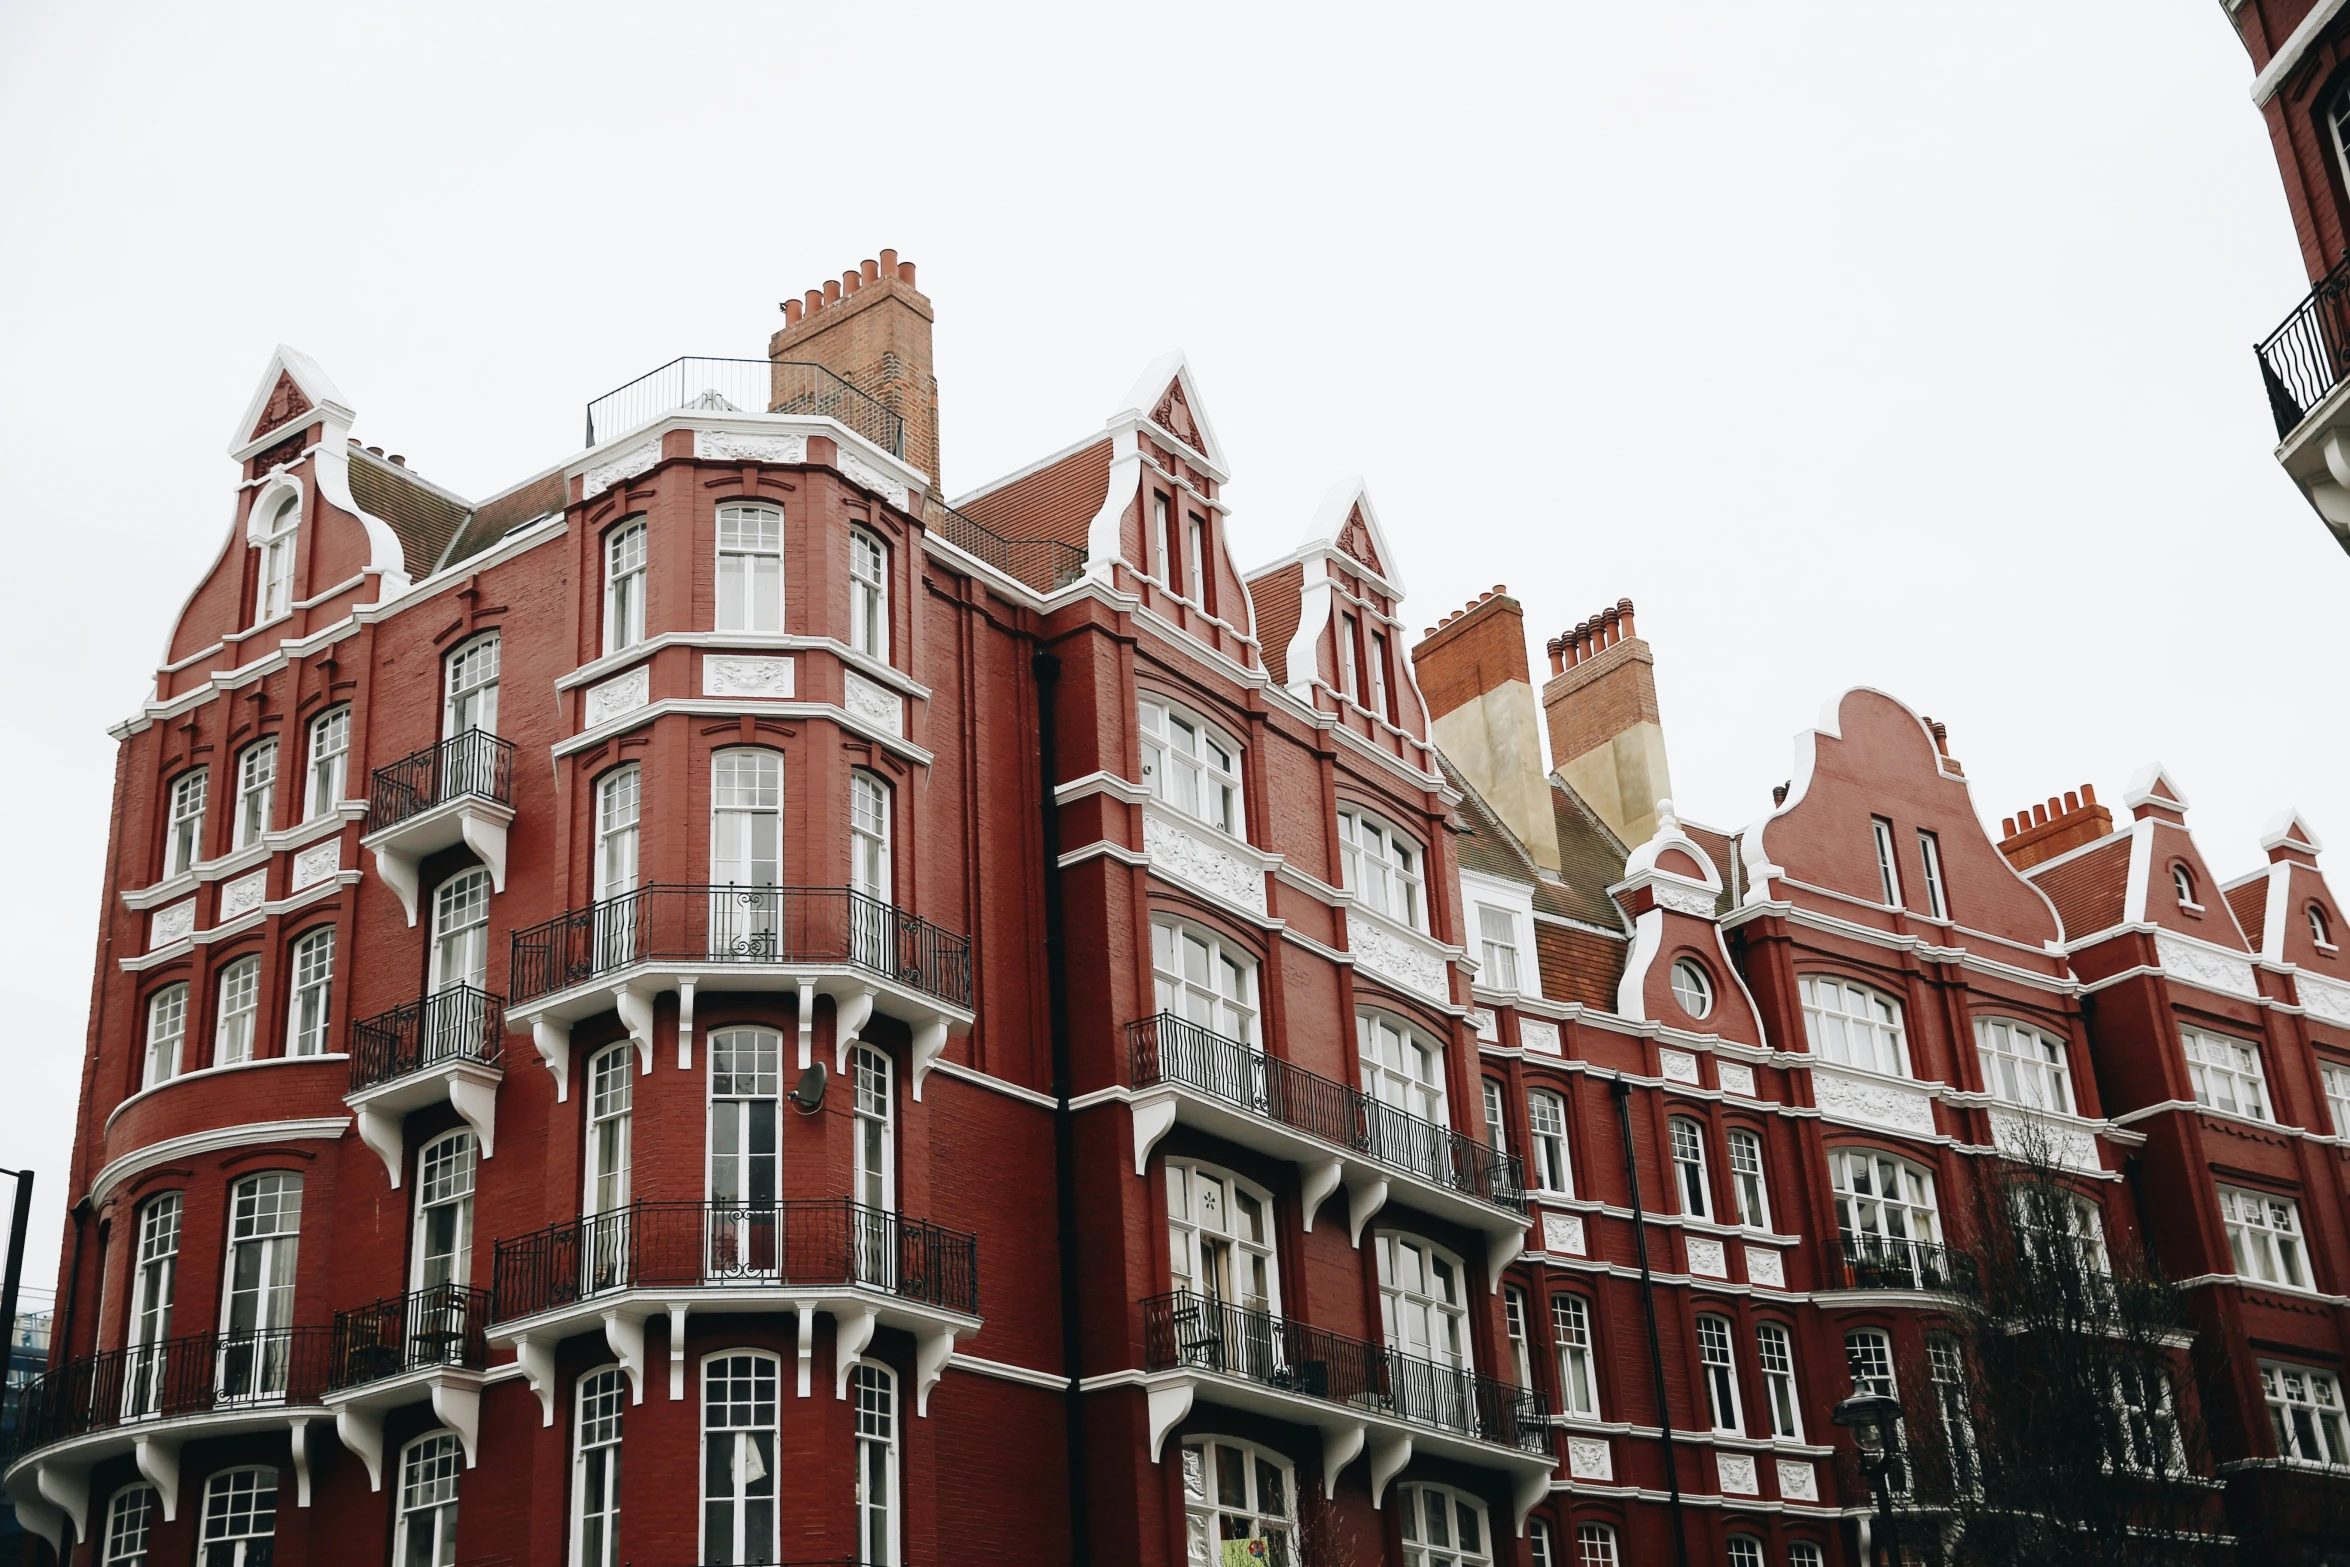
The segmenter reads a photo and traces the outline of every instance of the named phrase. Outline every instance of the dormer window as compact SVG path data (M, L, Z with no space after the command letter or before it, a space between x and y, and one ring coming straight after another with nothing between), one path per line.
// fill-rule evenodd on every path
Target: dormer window
M1872 834L1881 887L1882 902L1889 907L1898 908L1902 906L1902 895L1892 826L1885 818L1872 818Z
M2306 906L2306 916L2313 941L2321 950L2331 951L2335 948L2330 933L2330 923L2322 906L2314 901Z
M2196 882L2190 870L2182 863L2174 862L2170 870L2177 902L2181 908L2199 911L2201 906L2196 897Z
M261 581L257 602L256 625L290 612L297 525L299 521L300 499L298 495L288 495L278 504L267 525L267 532L261 543Z
M1195 715L1147 695L1137 702L1142 736L1143 781L1157 799L1236 838L1243 835L1238 746Z

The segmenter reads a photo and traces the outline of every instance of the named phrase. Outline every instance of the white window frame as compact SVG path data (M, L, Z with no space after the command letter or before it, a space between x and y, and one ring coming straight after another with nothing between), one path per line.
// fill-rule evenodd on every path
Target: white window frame
M641 768L633 762L604 774L597 782L596 839L593 888L596 903L635 891L639 872L639 835L641 816Z
M1904 905L1894 832L1890 821L1882 817L1872 817L1871 822L1876 861L1879 870L1883 906L1900 910Z
M853 1199L867 1207L887 1212L895 1212L895 1155L894 1064L890 1056L871 1044L861 1042L852 1047L850 1060L855 1128L852 1171Z
M227 1262L222 1279L223 1300L219 1319L225 1332L236 1334L270 1334L290 1327L293 1322L304 1184L300 1173L273 1169L240 1178L231 1188ZM281 1378L285 1352L265 1346L254 1351L257 1360L275 1358ZM253 1258L249 1279L245 1258Z
M2069 1077L2069 1051L2066 1040L2037 1027L2009 1017L1986 1016L1975 1019L1976 1040L1985 1089L2001 1102L2067 1115L2077 1113Z
M417 1154L410 1289L468 1286L479 1148L474 1134L469 1128L458 1128L425 1142Z
M1186 506L1186 582L1184 596L1193 604L1204 608L1206 599L1206 525L1202 514Z
M2097 1272L2110 1272L2100 1207L2092 1200L2066 1187L2051 1191L2027 1182L2012 1188L2013 1220L2026 1254L2037 1257L2052 1232L2074 1248L2077 1262Z
M899 1430L901 1413L896 1372L886 1365L869 1359L859 1361L852 1371L852 1391L855 1420L855 1477L853 1501L856 1515L858 1554L862 1567L897 1567L901 1560Z
M2301 1291L2312 1288L2310 1262L2297 1200L2276 1194L2222 1185L2217 1188L2223 1222L2237 1276Z
M2175 1392L2167 1372L2159 1366L2125 1361L2115 1367L2114 1398L2122 1448L2116 1459L2124 1466L2139 1473L2166 1473L2184 1468L2185 1455L2176 1412Z
M2350 1465L2350 1418L2346 1416L2340 1377L2332 1371L2274 1361L2260 1362L2260 1377L2280 1460L2288 1463L2334 1467Z
M886 663L890 656L890 638L888 578L891 554L889 545L870 529L852 527L849 536L850 647L867 656Z
M1170 1158L1165 1164L1171 1286L1243 1309L1280 1316L1282 1303L1275 1199L1269 1191L1230 1170L1201 1160Z
M437 1564L454 1562L460 1474L464 1466L462 1444L454 1432L444 1429L424 1433L403 1446L400 1453L394 1560L401 1563L416 1561ZM419 1529L429 1531L429 1542L413 1538Z
M142 1089L150 1089L176 1078L182 1072L190 986L185 981L162 987L150 996L147 1007Z
M154 1486L141 1481L118 1488L108 1500L101 1542L101 1567L149 1567L151 1531L159 1494Z
M2336 1137L2350 1138L2350 1067L2321 1061L2320 1072L2322 1089L2328 1107L2331 1130Z
M493 891L488 870L475 866L446 878L435 888L428 987L433 994L461 986L485 990L488 947L489 901Z
M1504 1088L1500 1080L1488 1077L1482 1079L1483 1110L1487 1145L1498 1155L1506 1156L1508 1149Z
M1704 965L1692 957L1684 956L1675 959L1669 970L1669 986L1676 1002L1693 1020L1702 1020L1709 1016L1714 1006L1714 986L1711 974Z
M1182 1448L1187 1560L1222 1561L1225 1540L1282 1539L1288 1548L1271 1561L1298 1561L1295 1470L1289 1460L1272 1450L1250 1442L1211 1434L1184 1437ZM1238 1464L1243 1484L1239 1504L1223 1501L1221 1456L1227 1454ZM1278 1489L1278 1502L1266 1498L1267 1489ZM1268 1470L1274 1484L1267 1487Z
M586 1064L585 1144L582 1203L583 1215L592 1216L624 1210L632 1199L633 1079L637 1062L633 1042L624 1039L595 1052Z
M1445 1047L1443 1039L1397 1016L1365 1008L1358 1011L1358 1056L1364 1092L1376 1101L1444 1128L1450 1125L1447 1097Z
M1855 1328L1845 1334L1847 1366L1855 1395L1866 1393L1897 1397L1899 1393L1889 1334L1878 1328Z
M191 871L201 862L203 853L203 826L208 794L208 768L196 767L183 772L171 785L168 823L166 831L163 877L167 879Z
M1711 1202L1710 1175L1705 1145L1705 1126L1693 1117L1675 1115L1668 1118L1668 1130L1680 1213L1687 1217L1709 1220L1713 1217Z
M1424 894L1425 848L1399 828L1366 811L1350 806L1338 810L1343 887L1373 912L1415 930L1426 931L1428 914Z
M170 1339L172 1314L176 1296L176 1275L184 1212L184 1194L175 1191L158 1194L140 1206L130 1306L125 1329L126 1364L124 1374L123 1411L126 1417L139 1418L159 1414L167 1361L163 1345Z
M1808 1046L1816 1058L1857 1069L1907 1079L1913 1075L1906 1039L1902 1004L1897 997L1834 974L1816 973L1798 976Z
M1375 1235L1383 1338L1388 1347L1468 1375L1476 1368L1468 1320L1469 1273L1461 1258L1424 1237L1405 1231L1383 1230Z
M1236 838L1246 840L1242 748L1221 726L1179 704L1148 693L1136 699L1144 784L1158 802L1179 813Z
M308 729L308 750L304 821L313 820L335 811L346 794L349 755L351 709L347 704L333 707L312 720Z
M781 1361L773 1352L736 1347L704 1356L701 1365L698 1459L700 1502L698 1513L699 1562L780 1560L780 1425ZM721 1505L708 1492L711 1437L722 1434L730 1439L729 1467L735 1472L733 1493L722 1504L738 1510L732 1518L731 1538L722 1544L710 1538L714 1505ZM748 1423L715 1425L711 1394L714 1378L726 1376L730 1392L738 1375L747 1391ZM760 1500L766 1502L768 1517L763 1539L754 1540L750 1511ZM773 1412L761 1423L761 1385L768 1391L764 1406ZM756 1439L763 1432L769 1439L764 1457L759 1454ZM764 1498L751 1489L763 1481L768 1485ZM729 1397L721 1407L731 1409L738 1401Z
M1576 1531L1577 1551L1577 1567L1621 1567L1617 1532L1612 1525L1594 1522L1578 1524Z
M1350 703L1357 703L1360 678L1360 639L1356 614L1342 609L1337 618L1338 643L1336 663L1338 668L1340 693Z
M1369 711L1383 724L1391 725L1393 720L1388 677L1389 639L1383 630L1374 629L1369 632L1366 653L1369 683Z
M249 1547L251 1541L274 1541L278 1501L278 1472L273 1466L247 1465L217 1471L206 1480L202 1501L197 1559L208 1567L259 1567ZM230 1546L225 1556L215 1557L211 1548L217 1545Z
M649 557L649 537L646 519L641 516L621 522L603 537L603 623L602 652L607 655L636 646L646 639L646 597Z
M621 1446L628 1385L624 1370L616 1364L593 1368L576 1379L574 1399L570 1567L622 1567L618 1538L621 1503L619 1487Z
M735 746L714 750L711 760L710 880L713 886L774 887L782 884L784 775L782 755L767 748Z
M290 981L286 1054L295 1057L328 1055L332 1037L334 972L337 942L335 925L324 924L303 932L290 947Z
M1578 1293L1562 1292L1550 1296L1554 1347L1558 1363L1561 1414L1584 1419L1600 1419L1600 1404L1593 1314L1588 1300Z
M1906 1256L1916 1265L1915 1247L1940 1245L1939 1213L1932 1172L1921 1164L1885 1149L1865 1146L1841 1146L1828 1150L1840 1237L1856 1240L1886 1257ZM1882 1190L1889 1178L1896 1186L1893 1192Z
M1695 1320L1701 1375L1705 1385L1713 1431L1744 1435L1743 1418L1733 1351L1733 1325L1728 1317L1714 1313L1698 1313Z
M876 772L862 767L851 769L849 812L851 848L850 886L881 902L894 904L895 890L892 846L894 809L894 787Z
M1927 1363L1930 1390L1952 1471L1951 1482L1960 1493L1980 1494L1980 1463L1970 1393L1971 1381L1959 1339L1946 1332L1929 1332L1926 1337Z
M2304 905L2305 919L2309 927L2313 943L2319 950L2331 954L2339 949L2331 936L2330 919L2322 905L2313 900Z
M1761 1541L1758 1537L1743 1533L1735 1533L1727 1537L1727 1555L1728 1567L1765 1567L1765 1558Z
M1739 1225L1770 1233L1771 1223L1767 1178L1767 1165L1760 1133L1745 1127L1727 1128L1725 1136Z
M291 613L299 527L301 519L301 495L296 491L277 502L259 538L260 564L256 598L255 627Z
M1561 1092L1538 1088L1527 1093L1529 1124L1527 1167L1534 1191L1568 1197L1574 1196L1566 1102Z
M476 730L496 736L498 729L498 706L502 652L502 635L494 631L472 638L451 651L444 660L443 740Z
M2273 1120L2265 1079L2265 1064L2257 1042L2184 1026L2180 1031L2193 1096L2197 1104L2220 1113L2266 1122Z
M1946 921L1950 918L1937 833L1920 827L1917 836L1923 869L1929 916L1937 920Z
M783 510L774 506L744 503L719 507L716 518L716 579L715 628L721 631L770 634L784 630Z
M253 1059L256 1045L260 983L260 957L248 954L223 965L216 981L215 1039L211 1064L217 1066L237 1064Z
M1534 1387L1528 1314L1528 1302L1525 1290L1517 1285L1505 1285L1502 1291L1505 1317L1505 1326L1515 1383L1519 1388L1530 1389Z
M1486 988L1514 992L1519 991L1519 948L1516 913L1512 909L1479 902L1476 907L1483 964L1477 981Z
M783 1086L783 1037L776 1029L742 1024L715 1030L706 1039L708 1109L706 1122L705 1199L710 1205L713 1244L717 1244L730 1216L773 1210L782 1196Z
M1151 543L1156 553L1155 570L1159 581L1171 594L1178 591L1175 535L1172 528L1172 508L1168 495L1153 492L1153 537ZM1146 575L1152 569L1146 562Z
M1565 1567L1557 1558L1552 1533L1549 1525L1545 1520L1533 1519L1527 1523L1527 1534L1531 1567Z
M1821 1548L1816 1542L1798 1540L1789 1543L1789 1567L1824 1567L1824 1559Z
M1757 1358L1765 1397L1765 1411L1771 1438L1801 1442L1803 1438L1801 1386L1795 1375L1792 1331L1785 1324L1765 1320L1756 1325Z
M1257 1049L1257 962L1255 954L1208 927L1167 917L1154 918L1151 927L1155 1011L1173 1015L1219 1036Z
M259 842L272 828L277 767L278 744L274 738L257 741L243 749L238 758L238 801L232 832L232 850L240 850Z
M1468 1493L1446 1485L1418 1482L1398 1486L1404 1567L1489 1567L1494 1561L1495 1542L1485 1504ZM1464 1541L1462 1536L1474 1528L1475 1541Z

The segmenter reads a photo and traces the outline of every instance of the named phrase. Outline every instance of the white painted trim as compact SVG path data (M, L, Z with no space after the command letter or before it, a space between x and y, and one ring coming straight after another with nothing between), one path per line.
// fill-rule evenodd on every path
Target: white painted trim
M1143 805L1153 797L1148 787L1104 770L1096 771L1055 786L1054 797L1056 805L1064 806L1095 795L1107 795L1127 805Z
M291 828L265 834L260 840L229 855L195 864L190 870L142 888L125 889L120 895L126 908L141 913L170 902L197 889L200 884L226 879L269 862L275 853L296 850L341 831L343 827L366 816L369 808L365 800L339 801L334 810Z
M208 1130L158 1142L120 1156L106 1165L92 1182L87 1196L93 1204L102 1203L126 1178L157 1165L240 1147L260 1146L283 1141L338 1140L352 1124L351 1116L339 1116L241 1124Z
M225 924L192 932L180 940L138 956L118 959L121 970L135 974L171 962L190 953L195 947L209 945L241 935L261 925L267 918L299 911L363 880L364 873L356 868L341 870L331 877L281 900L266 902Z
M2309 50L2350 0L2319 0L2256 77L2250 88L2251 101L2255 107L2264 109Z
M946 1365L950 1368L1061 1393L1068 1389L1070 1378L959 1352L949 1354Z
M831 637L795 634L726 631L692 632L664 632L588 662L555 679L554 687L559 693L588 685L648 659L664 649L675 647L750 653L778 651L831 653L849 666L908 697L928 702L933 691L896 667L865 654Z
M267 1067L301 1065L319 1062L347 1062L350 1058L345 1051L306 1056L273 1056L185 1071L134 1092L108 1113L103 1130L109 1135L117 1119L132 1106L175 1085L189 1080Z
M927 767L933 763L933 754L847 709L829 703L797 701L781 702L758 698L719 700L695 698L667 698L639 707L551 745L549 754L558 758L590 749L666 716L737 717L747 715L786 719L831 721L916 764Z

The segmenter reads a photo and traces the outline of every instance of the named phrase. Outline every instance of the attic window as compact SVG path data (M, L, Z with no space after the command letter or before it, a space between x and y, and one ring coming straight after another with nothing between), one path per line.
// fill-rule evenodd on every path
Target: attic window
M1675 961L1670 973L1671 989L1676 1001L1691 1018L1703 1020L1713 1007L1712 984L1703 966L1693 959L1684 957Z
M2330 925L2323 907L2312 901L2305 910L2314 943L2322 950L2329 951L2336 950L2330 935Z
M278 505L269 520L261 547L261 583L257 601L256 625L290 612L296 531L299 520L300 496L289 494Z
M2195 883L2193 875L2184 864L2175 862L2171 868L2171 875L2178 904L2181 908L2194 912L2200 912L2202 906L2195 897Z

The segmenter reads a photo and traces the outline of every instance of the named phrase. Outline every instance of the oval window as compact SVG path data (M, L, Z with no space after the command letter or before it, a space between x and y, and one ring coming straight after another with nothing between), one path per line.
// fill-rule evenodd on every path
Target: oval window
M1670 979L1672 992L1677 1002L1687 1014L1696 1019L1703 1019L1709 1014L1713 1004L1712 985L1706 970L1695 960L1683 957L1673 964Z

